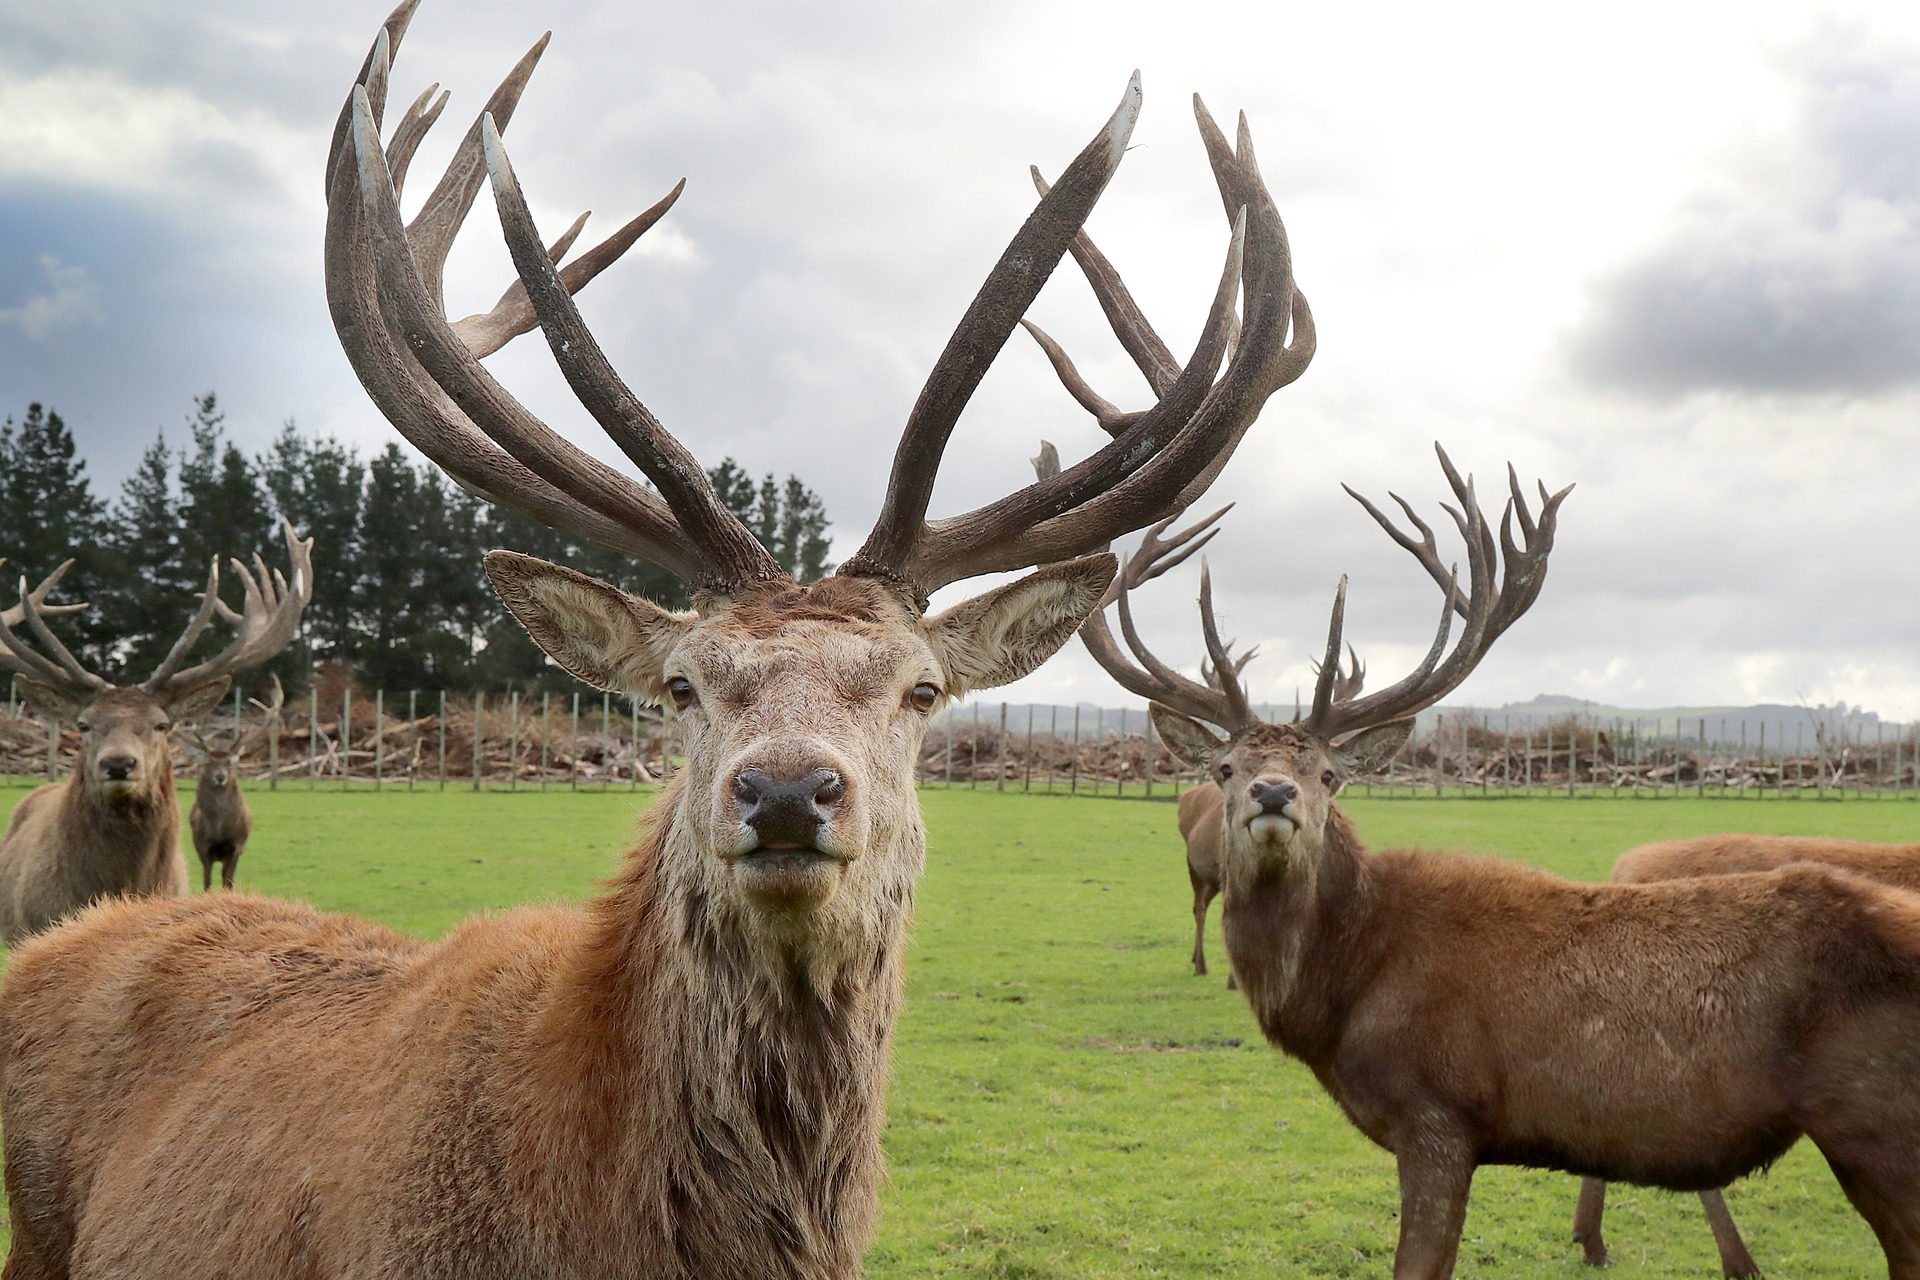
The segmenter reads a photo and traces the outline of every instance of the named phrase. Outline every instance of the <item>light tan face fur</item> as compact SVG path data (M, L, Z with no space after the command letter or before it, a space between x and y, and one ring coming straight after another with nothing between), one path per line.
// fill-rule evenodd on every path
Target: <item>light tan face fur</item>
M170 778L173 763L168 736L176 717L196 716L220 701L230 682L224 677L179 696L164 704L137 688L109 687L84 702L23 677L18 684L28 705L43 718L72 721L82 734L79 768L95 794L113 805L141 804L155 794L156 785L163 776Z
M1278 869L1290 858L1318 852L1337 795L1351 778L1378 768L1398 750L1410 730L1411 722L1401 721L1366 730L1337 746L1295 724L1260 724L1228 741L1219 738L1193 721L1155 703L1152 712L1155 726L1170 749L1221 786L1227 857L1256 872Z
M867 936L874 918L906 909L925 849L915 793L915 764L929 721L951 699L1024 676L1066 641L1096 604L1114 570L1108 555L1055 566L928 618L920 618L897 590L874 580L832 578L801 588L789 582L760 584L727 601L704 601L701 613L672 614L565 568L497 551L487 564L501 598L556 661L589 683L680 709L689 748L673 820L687 838L675 845L672 872L684 892L699 893L718 914L765 941L797 946L818 938ZM785 783L831 774L837 792L817 805L823 820L803 848L773 846L741 818L741 779L756 775Z

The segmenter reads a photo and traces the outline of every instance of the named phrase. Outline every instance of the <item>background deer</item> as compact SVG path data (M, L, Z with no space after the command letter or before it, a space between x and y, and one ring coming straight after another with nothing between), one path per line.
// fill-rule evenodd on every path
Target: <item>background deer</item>
M252 814L240 790L236 759L243 749L237 724L233 741L224 746L215 746L189 730L189 737L202 765L188 824L203 871L203 891L210 890L213 864L221 863L223 889L233 889L236 867L252 831ZM284 689L277 675L272 677L270 702L251 701L265 713L268 733L279 732L279 714L284 702Z
M1078 230L1125 150L1139 89L1037 204L956 330L908 419L876 527L834 577L798 587L727 510L694 459L640 404L609 367L569 297L662 213L672 197L564 269L540 243L499 139L538 47L496 93L412 226L401 226L396 185L437 104L424 94L380 145L389 58L411 15L411 2L390 16L353 90L330 158L327 275L336 330L363 383L391 422L465 484L538 517L684 575L695 609L676 614L562 567L496 550L486 568L505 604L558 664L596 686L676 706L688 733L687 764L653 809L608 893L584 906L474 918L436 944L243 894L101 906L14 956L0 1000L5 1152L15 1234L8 1276L101 1275L854 1277L875 1216L881 1120L907 924L925 845L912 778L929 717L950 699L1023 676L1070 638L1112 579L1110 555L1061 562L1172 512L1216 472L1270 393L1302 372L1313 348L1310 316L1291 279L1285 233L1261 182L1243 126L1237 149L1200 112L1201 132L1235 233L1199 347L1171 389L1086 461L969 514L928 523L927 504L945 442L972 389L1064 251L1101 261ZM590 459L529 415L477 362L537 319L579 399L652 482L650 489ZM447 243L488 175L521 282L489 316L448 324L438 286ZM961 578L1040 565L1040 571L928 617L927 594ZM1124 341L1160 348L1115 277L1088 270Z
M1616 883L1634 884L1708 876L1769 872L1791 863L1815 863L1838 867L1905 890L1920 891L1920 845L1888 844L1827 838L1724 834L1649 843L1629 850L1616 861L1611 878ZM1756 1280L1761 1274L1733 1220L1720 1188L1699 1191L1727 1280ZM1583 1262L1602 1267L1610 1261L1602 1230L1606 1184L1603 1178L1584 1177L1574 1219L1573 1240L1583 1246Z
M292 584L255 556L253 570L233 560L244 591L244 612L236 613L218 598L219 562L213 562L199 609L153 674L137 686L118 686L85 669L47 626L35 599L24 594L19 610L43 654L7 625L0 625L0 666L18 673L17 686L29 708L47 721L73 720L81 732L80 755L68 779L35 789L16 806L0 846L0 935L9 947L97 899L120 894L178 896L188 890L169 736L175 722L202 714L220 701L236 672L256 666L287 646L312 591L309 539L302 542L283 521ZM183 669L185 658L216 614L237 630L233 641L215 657Z
M1346 591L1342 581L1310 713L1295 724L1262 723L1237 684L1217 690L1169 672L1151 714L1169 748L1220 782L1225 818L1225 942L1242 989L1270 1041L1307 1064L1360 1131L1396 1155L1402 1196L1395 1280L1442 1280L1453 1273L1474 1168L1484 1163L1523 1164L1682 1190L1710 1189L1775 1159L1806 1133L1821 1147L1853 1204L1876 1232L1895 1280L1920 1278L1920 899L1837 870L1797 865L1762 875L1604 886L1582 885L1496 859L1368 851L1334 798L1348 779L1383 764L1405 742L1413 714L1453 689L1539 593L1563 493L1547 496L1536 525L1515 482L1497 547L1475 497L1443 457L1468 555L1468 590L1441 562L1431 531L1402 503L1422 537L1406 535L1369 503L1368 510L1443 586L1442 622L1430 652L1410 676L1377 693L1341 702L1334 695ZM1202 631L1216 670L1227 668L1202 570ZM1448 651L1453 614L1464 634Z

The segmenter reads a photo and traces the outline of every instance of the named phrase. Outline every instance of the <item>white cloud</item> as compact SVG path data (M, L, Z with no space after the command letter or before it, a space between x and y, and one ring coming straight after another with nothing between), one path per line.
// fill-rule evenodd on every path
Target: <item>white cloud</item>
M99 303L99 285L89 278L85 268L65 266L53 255L41 254L38 261L48 286L47 292L32 296L18 306L0 307L0 326L15 328L33 342L44 340L56 329L82 323L100 324L105 318Z

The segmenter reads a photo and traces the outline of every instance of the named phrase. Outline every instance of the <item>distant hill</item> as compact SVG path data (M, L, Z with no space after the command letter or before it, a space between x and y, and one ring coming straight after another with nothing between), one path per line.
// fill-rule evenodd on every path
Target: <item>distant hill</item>
M1429 732L1438 716L1453 717L1470 714L1496 729L1505 724L1517 733L1529 724L1540 727L1574 717L1606 727L1617 721L1657 737L1697 737L1703 720L1708 739L1720 742L1760 742L1763 729L1766 744L1815 743L1817 726L1856 742L1872 741L1883 734L1889 741L1912 726L1882 720L1878 713L1843 703L1810 707L1784 704L1672 706L1657 708L1620 707L1564 695L1541 694L1530 700L1489 708L1445 704L1419 713L1416 729ZM1030 723L1033 733L1043 736L1056 728L1061 737L1073 737L1076 712L1082 739L1120 734L1123 722L1127 733L1144 732L1145 708L1103 708L1091 702L1073 705L1006 703L1006 724L1010 733L1026 734ZM999 724L1001 703L982 698L942 713L969 724L977 715L982 726ZM1293 705L1256 704L1254 710L1267 719L1291 719L1294 713Z

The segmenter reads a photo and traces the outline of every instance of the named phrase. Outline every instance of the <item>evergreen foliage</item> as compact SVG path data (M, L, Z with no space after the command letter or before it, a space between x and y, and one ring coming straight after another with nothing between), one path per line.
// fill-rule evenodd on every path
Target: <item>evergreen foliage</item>
M340 663L367 689L580 691L584 688L553 666L499 604L484 577L482 556L498 546L561 563L674 609L688 606L686 587L666 571L574 539L509 509L491 507L391 443L369 460L333 437L307 437L290 418L266 452L251 458L226 437L223 411L212 392L194 399L181 449L159 432L111 506L93 494L70 433L57 414L32 404L23 420L0 423L0 553L8 557L5 571L37 579L70 555L76 560L55 601L91 600L93 608L58 624L84 661L121 683L141 680L158 664L196 609L212 556L222 559L222 597L236 610L242 605L227 558L261 556L270 569L286 566L279 519L313 539L314 592L295 645L249 681L252 686L275 672L295 691L316 663ZM805 583L828 573L828 519L822 502L797 476L754 478L729 457L708 472L722 498L788 572ZM213 652L231 637L216 623L196 646L196 657Z

